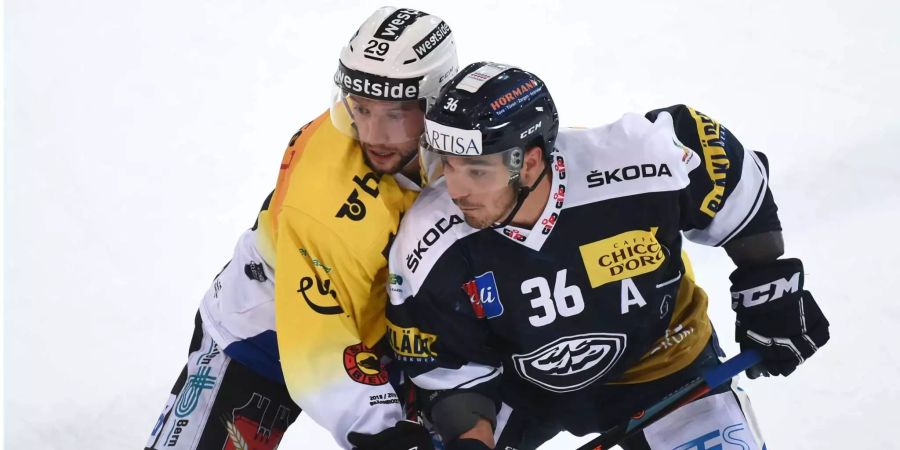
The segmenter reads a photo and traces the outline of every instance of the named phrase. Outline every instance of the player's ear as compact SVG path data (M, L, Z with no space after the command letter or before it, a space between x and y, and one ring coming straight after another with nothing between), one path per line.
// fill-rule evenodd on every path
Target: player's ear
M533 146L526 151L525 153L522 170L523 180L527 186L534 182L540 174L541 171L544 170L543 155L542 149L538 146Z

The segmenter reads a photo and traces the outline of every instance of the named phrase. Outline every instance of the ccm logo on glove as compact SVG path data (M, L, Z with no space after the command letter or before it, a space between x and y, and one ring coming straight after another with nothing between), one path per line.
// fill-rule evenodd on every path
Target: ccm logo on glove
M783 259L760 265L737 268L731 275L732 308L736 311L736 330L735 337L742 350L754 349L761 354L763 361L746 372L753 379L759 375L778 375L787 376L822 347L830 338L828 322L811 293L804 289L803 265L799 259Z
M732 308L737 309L738 304L742 304L746 308L755 306L782 298L784 295L799 292L800 290L800 279L801 273L799 271L789 278L784 278L752 288L736 292L732 292L733 303Z

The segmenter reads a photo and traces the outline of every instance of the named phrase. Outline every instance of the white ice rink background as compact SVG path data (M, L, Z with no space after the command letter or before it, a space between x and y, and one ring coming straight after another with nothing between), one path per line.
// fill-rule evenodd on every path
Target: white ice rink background
M142 447L185 360L196 308L211 279L228 259L238 234L252 224L260 203L273 186L283 149L296 128L327 109L339 49L378 2L103 0L7 0L5 5L4 286L5 447L9 449L133 449ZM898 388L898 249L894 228L900 215L900 94L900 37L897 2L793 1L494 2L461 1L404 3L441 16L452 26L462 63L486 59L518 65L542 76L557 102L564 126L593 126L616 120L621 114L686 102L726 124L747 147L767 152L772 166L771 184L780 208L788 255L804 258L809 287L832 322L832 342L789 378L745 381L770 449L895 449ZM733 267L722 250L689 246L699 281L711 294L711 315L728 350L735 352L727 277ZM304 417L286 434L281 449L331 449L330 436ZM542 448L571 449L579 439L561 435Z

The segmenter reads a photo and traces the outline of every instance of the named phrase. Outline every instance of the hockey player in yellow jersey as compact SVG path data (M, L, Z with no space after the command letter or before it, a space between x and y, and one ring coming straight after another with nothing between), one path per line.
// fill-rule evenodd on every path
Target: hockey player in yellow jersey
M241 235L232 259L216 277L201 304L187 364L178 379L145 447L156 449L273 449L302 410L328 430L341 448L378 449L425 449L431 446L429 434L418 424L403 421L402 405L383 361L388 250L401 218L417 196L421 179L417 154L419 138L424 129L424 114L437 95L441 84L458 72L455 44L449 26L438 17L413 9L384 7L368 18L343 48L335 76L330 109L301 128L291 140L282 160L274 191L266 199L253 227Z

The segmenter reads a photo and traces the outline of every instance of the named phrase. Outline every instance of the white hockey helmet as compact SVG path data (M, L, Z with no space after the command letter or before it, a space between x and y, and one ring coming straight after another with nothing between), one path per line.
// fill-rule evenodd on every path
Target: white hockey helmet
M405 102L416 102L423 112L434 103L443 83L450 80L458 71L456 45L449 26L441 18L410 8L381 7L366 20L341 51L339 65L334 76L334 87L330 112L332 122L337 129L358 140L358 132L354 119L354 101ZM410 138L419 139L417 135L392 138L399 141ZM406 127L413 130L420 127Z

